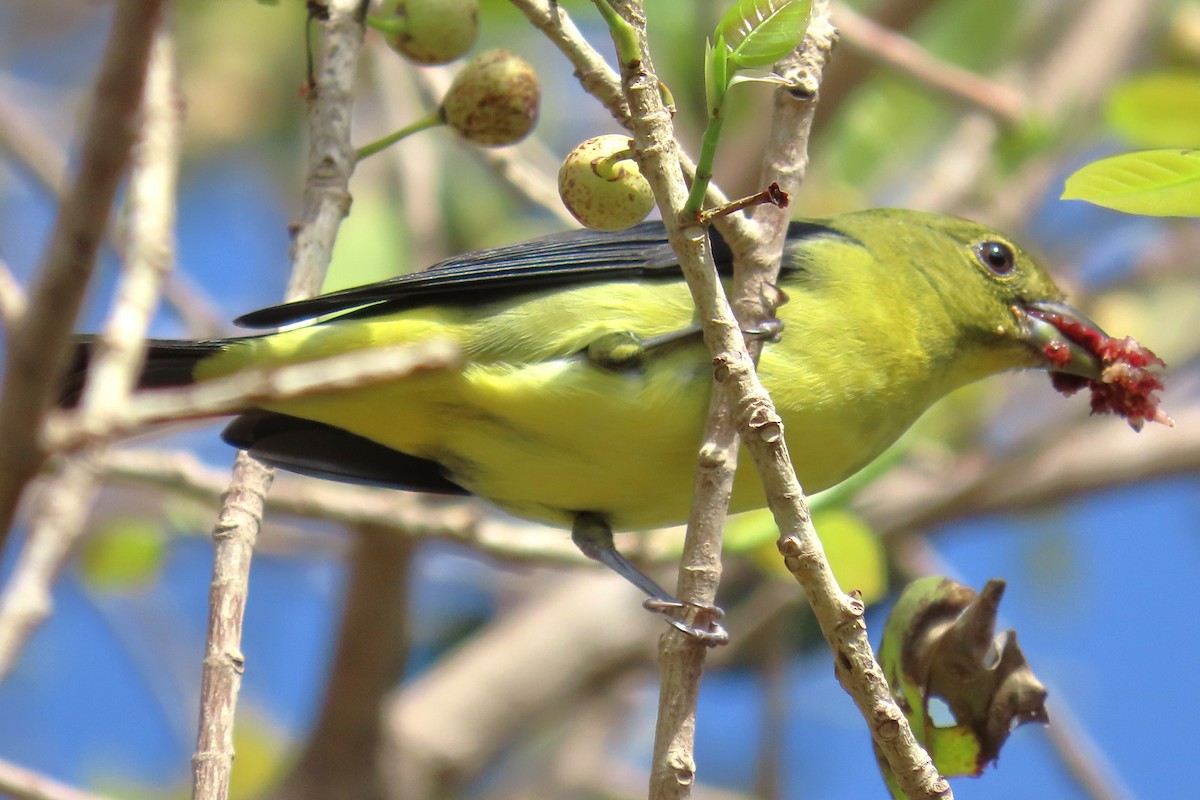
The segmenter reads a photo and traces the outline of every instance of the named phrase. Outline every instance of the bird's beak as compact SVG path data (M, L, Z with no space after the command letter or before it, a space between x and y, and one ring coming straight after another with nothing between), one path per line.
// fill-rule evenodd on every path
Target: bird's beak
M1097 352L1098 344L1110 339L1099 326L1073 307L1062 303L1046 301L1035 301L1011 307L1018 324L1022 340L1041 353L1046 361L1046 369L1053 373L1072 375L1092 380L1101 380L1104 366Z
M1072 307L1057 302L1035 301L1012 306L1022 341L1039 351L1055 389L1068 396L1086 387L1090 389L1092 413L1114 413L1124 417L1134 430L1140 430L1146 420L1172 426L1174 421L1159 408L1158 392L1163 389L1161 374L1154 369L1166 366L1162 359L1130 337L1115 339L1109 336L1096 324Z

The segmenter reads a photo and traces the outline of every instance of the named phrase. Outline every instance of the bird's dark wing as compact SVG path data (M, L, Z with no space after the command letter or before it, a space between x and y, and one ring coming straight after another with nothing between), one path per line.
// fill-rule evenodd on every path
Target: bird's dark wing
M680 269L661 222L648 222L618 233L579 230L548 236L517 244L455 256L425 270L292 303L269 307L240 316L236 324L253 328L277 327L326 315L355 311L354 317L388 313L431 302L467 303L494 300L511 293L543 289L553 286L605 280L679 279ZM810 236L840 234L817 223L794 222L789 229L789 241ZM714 259L719 271L726 275L731 269L732 255L728 246L714 230L712 238Z
M433 461L399 452L371 440L326 424L280 413L256 409L244 413L230 422L221 435L224 440L269 465L308 476L336 481L442 494L469 494L466 490L445 477L440 465Z

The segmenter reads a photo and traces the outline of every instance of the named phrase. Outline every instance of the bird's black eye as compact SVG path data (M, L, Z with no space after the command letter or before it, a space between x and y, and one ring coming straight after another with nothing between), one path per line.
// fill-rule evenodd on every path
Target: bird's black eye
M976 256L980 263L992 273L999 276L1005 276L1011 273L1015 267L1015 256L1011 247L1003 242L995 241L985 241L976 247Z

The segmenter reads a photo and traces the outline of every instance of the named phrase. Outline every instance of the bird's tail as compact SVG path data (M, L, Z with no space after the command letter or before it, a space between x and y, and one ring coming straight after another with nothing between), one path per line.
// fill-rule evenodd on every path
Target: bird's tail
M149 342L145 362L137 382L138 389L185 386L195 382L194 369L198 362L222 350L234 341L232 338L200 341L153 340ZM59 398L59 407L70 408L77 404L82 393L98 337L91 335L78 335L75 340L75 347L70 366L65 376Z

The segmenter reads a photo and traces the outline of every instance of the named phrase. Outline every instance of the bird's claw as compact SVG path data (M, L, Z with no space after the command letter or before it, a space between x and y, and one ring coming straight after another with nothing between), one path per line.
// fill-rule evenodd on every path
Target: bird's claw
M784 326L783 321L774 317L763 320L754 325L742 329L743 336L748 340L760 340L768 342L777 342L782 334Z
M650 611L661 614L670 625L708 647L714 647L727 644L729 639L728 632L718 621L724 616L723 610L715 605L692 603L650 597L643 602L643 607Z

